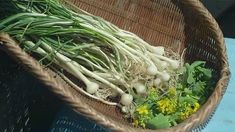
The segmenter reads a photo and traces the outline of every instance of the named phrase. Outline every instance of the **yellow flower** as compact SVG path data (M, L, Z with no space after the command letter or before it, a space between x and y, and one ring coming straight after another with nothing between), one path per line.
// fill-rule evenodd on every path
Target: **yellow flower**
M141 127L145 128L146 126L145 121L140 119L141 118L133 118L132 126L133 125L135 127L141 126Z
M158 108L157 108L161 113L166 114L170 114L175 112L176 108L176 100L171 100L168 98L165 98L161 99L161 100L157 102Z
M172 87L173 88L169 88L168 91L169 96L176 96L177 94L176 88Z
M138 119L134 119L132 124L133 124L134 127L138 127L139 123Z
M196 104L195 102L193 106L189 104L189 106L188 104L184 111L180 113L180 119L183 120L187 119L190 115L194 113L200 108L200 104L196 102Z
M148 115L149 113L147 106L148 105L143 105L141 106L140 106L135 110L139 113L137 114L144 115Z
M194 105L193 113L194 112L195 112L200 108L200 104L196 102Z
M146 124L143 122L141 122L140 125L141 126L144 128L146 127Z
M183 120L187 119L193 112L193 109L190 107L186 107L185 111L180 113L180 119Z

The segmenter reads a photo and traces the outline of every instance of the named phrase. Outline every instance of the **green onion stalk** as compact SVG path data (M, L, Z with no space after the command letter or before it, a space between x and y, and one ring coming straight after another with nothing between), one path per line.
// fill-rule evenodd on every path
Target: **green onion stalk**
M141 95L146 95L148 88L154 86L158 87L162 84L167 84L173 77L175 72L180 66L180 60L167 57L163 46L152 46L133 33L121 29L107 21L99 17L90 14L80 9L75 12L62 4L57 0L9 0L19 12L0 21L0 30L9 34L17 40L21 46L26 52L36 54L38 57L39 62L46 62L49 64L43 64L58 70L59 73L61 68L81 81L85 84L84 92L89 96L107 103L110 97L120 96L120 104L126 106L133 105L133 97ZM63 74L59 74L65 78L67 77Z

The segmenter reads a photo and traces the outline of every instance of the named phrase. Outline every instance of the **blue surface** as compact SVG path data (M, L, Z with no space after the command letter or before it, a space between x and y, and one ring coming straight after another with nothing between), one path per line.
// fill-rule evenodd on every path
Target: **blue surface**
M229 63L231 72L231 76L229 84L226 92L220 104L215 113L215 114L207 126L202 132L230 132L235 131L235 39L225 39L225 41L227 49Z

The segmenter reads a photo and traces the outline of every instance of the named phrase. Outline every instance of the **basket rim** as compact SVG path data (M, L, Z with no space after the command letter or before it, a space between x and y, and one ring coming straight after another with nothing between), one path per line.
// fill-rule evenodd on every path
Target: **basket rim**
M74 96L69 89L64 88L64 86L58 82L46 71L41 66L37 61L22 50L15 41L6 34L0 32L0 48L2 49L18 62L19 62L30 72L39 80L47 86L51 91L57 95L77 112L81 113L83 115L112 130L117 131L154 131L154 130L135 128L121 124L117 123L91 107ZM193 114L187 119L183 122L177 125L170 128L164 129L157 129L157 131L189 131L196 127L205 122L205 121L216 108L222 98L223 94L227 87L229 81L230 75L229 65L228 63L227 54L225 46L223 34L215 20L209 12L203 5L200 1L196 0L185 0L181 2L197 12L200 16L206 23L205 23L212 32L215 38L214 38L216 43L219 47L219 51L222 59L221 64L222 68L220 74L221 76L216 85L215 89L204 105L195 113Z

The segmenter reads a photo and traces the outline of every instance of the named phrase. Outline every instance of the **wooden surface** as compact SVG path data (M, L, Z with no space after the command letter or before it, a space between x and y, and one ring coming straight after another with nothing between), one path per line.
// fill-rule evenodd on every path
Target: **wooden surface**
M207 126L202 132L234 132L235 130L235 39L225 39L225 41L227 49L228 57L230 66L231 74L231 78L226 92L215 114Z

